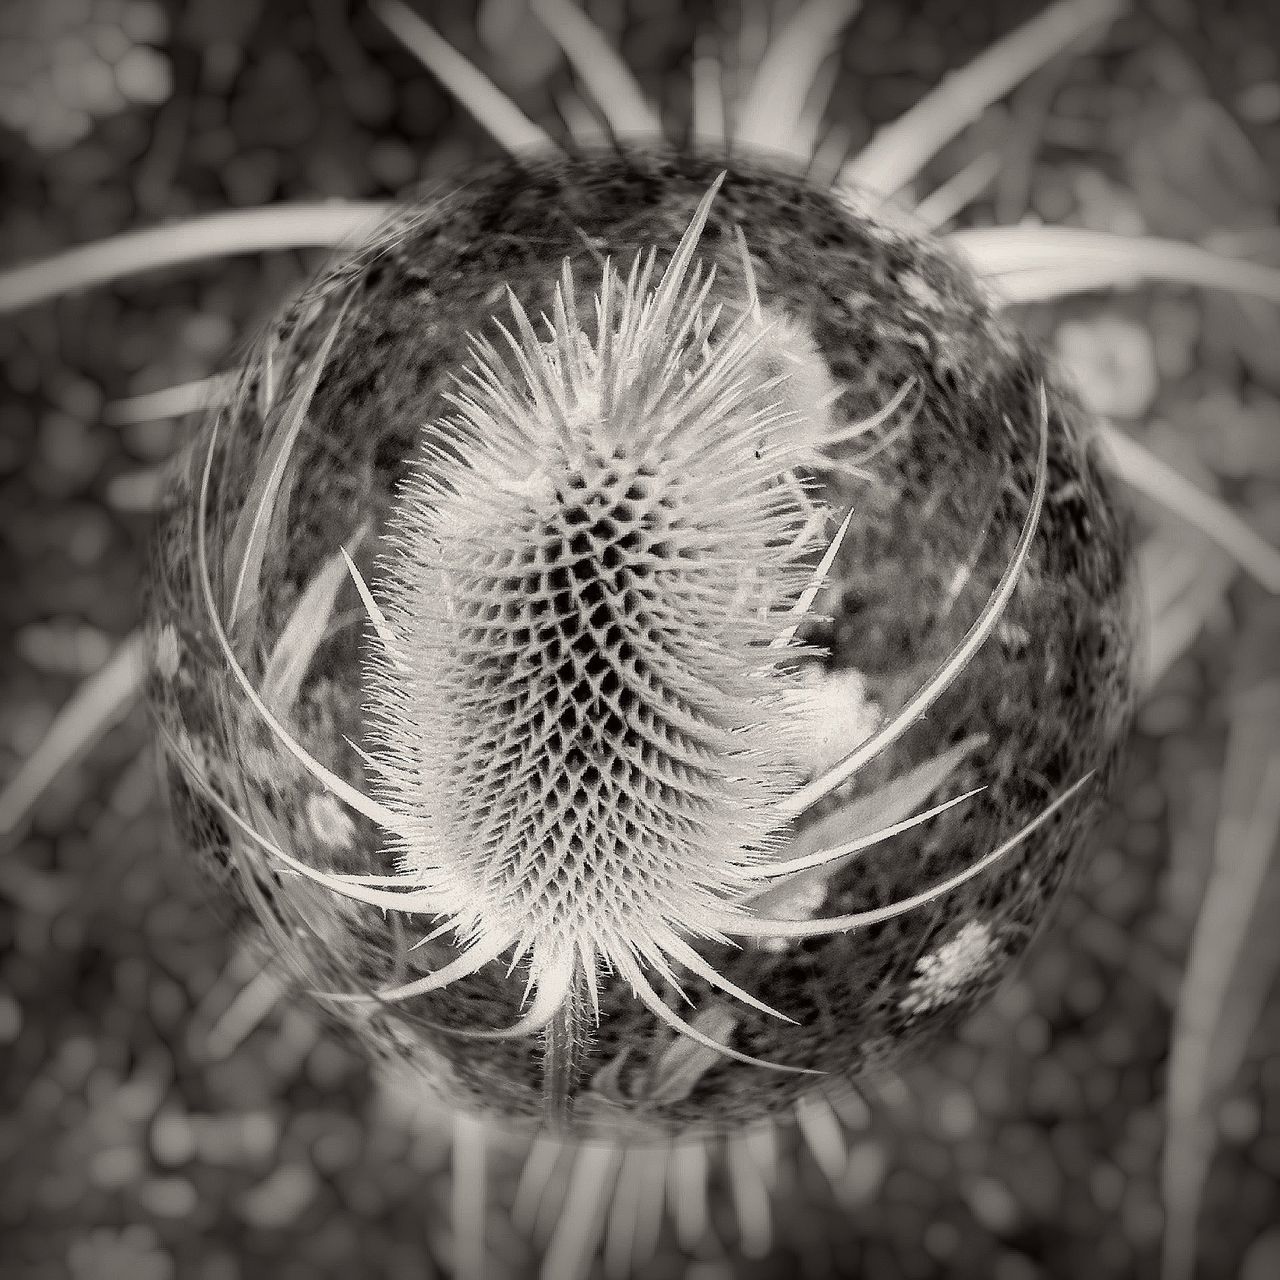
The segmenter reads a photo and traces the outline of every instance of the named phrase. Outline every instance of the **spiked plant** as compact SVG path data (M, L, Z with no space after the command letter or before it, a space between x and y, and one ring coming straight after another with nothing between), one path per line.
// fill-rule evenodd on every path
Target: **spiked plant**
M689 1100L670 1088L660 1027L709 1055L694 1078L719 1085L725 1115L784 1106L813 1074L849 1068L849 1039L907 1043L966 1003L911 995L914 954L953 917L941 907L1072 806L1079 810L1040 855L1063 859L1091 809L1076 793L1111 762L1123 719L1102 695L1127 664L1121 630L1069 678L1098 692L1057 714L1089 729L1064 757L1055 742L1056 795L1007 805L1011 766L996 766L997 804L981 794L990 711L962 715L942 734L909 733L926 710L950 701L1017 598L1085 591L1084 628L1123 606L1119 533L1070 427L1072 410L1026 345L994 323L956 263L891 233L934 289L964 291L956 335L978 320L982 366L958 396L904 346L849 375L834 357L821 295L781 274L783 208L802 200L802 227L863 255L890 234L774 169L615 153L541 167L583 235L448 295L457 319L424 335L398 300L402 278L445 278L473 219L530 218L531 168L490 170L440 205L406 213L318 283L272 333L195 457L198 477L178 491L161 556L157 620L197 627L185 642L230 670L230 681L201 682L205 711L158 689L172 752L225 829L237 881L328 1004L365 1028L395 1026L437 1084L500 1110L608 1130L643 1112L656 1127L688 1122ZM867 547L940 480L912 472L936 447L965 457L972 477L1013 486L994 527L941 532L950 556L987 552L941 654L931 645L904 665L821 765L806 750L816 724L830 715L821 660L838 632L815 609L833 573L866 573ZM814 994L783 1002L773 992L815 983L805 938L819 942L824 985L875 990L844 936L915 918L868 949L898 970L904 994L848 1009L840 1035L792 1039L770 1028L802 1022ZM1105 539L1094 549L1060 548L1061 516L1045 519L1050 465L1078 474ZM609 206L619 186L648 180L654 168L671 192L653 225L618 234ZM367 624L364 640L330 624L345 570ZM990 900L1033 911L1044 890L1014 870ZM369 375L365 351L387 347L375 406L358 409L348 389ZM369 906L424 929L422 948L378 934ZM228 765L202 771L186 746L194 718ZM779 1091L723 1076L732 1064L795 1082ZM1025 579L1057 562L1078 566L1032 593ZM951 994L976 998L988 966L976 964ZM662 985L692 993L694 1017L670 1007ZM982 816L962 839L945 825L975 807ZM539 1069L517 1045L537 1034L546 1046ZM751 952L771 956L767 983L753 982ZM676 214L683 222L669 253L658 242ZM377 536L331 538L359 520ZM336 803L318 829L297 817ZM285 869L315 887L271 885ZM849 909L821 911L833 892Z
M772 645L807 574L804 507L778 477L785 414L751 365L760 337L743 321L714 342L715 314L703 311L711 280L684 279L706 207L655 288L652 256L625 281L607 264L598 297L595 341L584 333L569 273L555 296L555 324L542 342L518 301L512 307L518 338L507 332L521 375L511 380L495 349L478 344L451 438L456 457L425 465L408 481L391 528L382 610L370 603L379 644L370 682L377 772L399 821L404 872L433 912L447 916L480 965L513 946L539 995L523 1029L540 1027L562 1006L580 974L594 1003L600 961L645 991L637 962L668 972L667 957L699 965L684 936L719 936L712 923L740 896L776 822L776 802L797 783L781 665L791 655ZM439 982L433 976L399 989L406 996Z

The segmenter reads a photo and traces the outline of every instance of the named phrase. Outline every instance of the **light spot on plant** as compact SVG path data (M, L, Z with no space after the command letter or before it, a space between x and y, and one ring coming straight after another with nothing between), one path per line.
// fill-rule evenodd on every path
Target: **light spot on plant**
M209 749L207 740L202 736L194 736L183 726L177 730L175 738L178 751L182 759L188 762L196 777L206 780L210 780L213 757Z
M170 681L176 677L181 665L181 644L175 627L167 622L160 630L156 640L155 653L155 663L157 672L162 679Z
M900 278L900 283L907 295L921 307L937 311L944 311L947 303L938 292L922 275L912 272L904 272Z
M354 822L337 798L328 791L311 794L306 803L307 818L313 832L322 843L332 848L348 848L353 842L356 834Z
M879 707L868 696L866 680L860 672L850 669L827 674L814 669L804 672L805 687L791 694L791 704L799 721L804 724L802 765L813 775L823 773L879 728L882 716Z
M788 919L813 919L825 902L827 891L827 882L825 877L802 874L794 876L791 886L770 899L770 910L777 916ZM777 954L783 953L795 943L794 939L765 937L756 940L756 945L762 950Z
M970 921L961 928L956 936L933 953L919 960L908 993L900 1003L900 1009L910 1013L922 1013L954 1000L963 988L980 976L990 962L996 944L990 926L982 922Z

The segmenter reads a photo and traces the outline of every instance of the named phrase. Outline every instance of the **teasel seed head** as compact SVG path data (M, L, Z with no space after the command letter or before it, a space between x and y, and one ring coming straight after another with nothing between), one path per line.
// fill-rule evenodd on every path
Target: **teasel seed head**
M821 511L800 482L783 478L799 455L815 456L815 434L781 393L788 373L772 374L761 348L769 327L746 305L732 318L711 301L715 280L693 257L717 182L708 193L660 278L653 252L636 260L626 277L608 262L588 317L578 302L567 265L543 334L511 294L511 323L499 329L509 360L485 337L473 341L473 360L453 393L446 447L423 452L402 487L371 602L376 622L368 674L371 755L378 799L395 815L401 870L471 951L526 960L534 999L522 1031L549 1020L580 983L594 1005L600 965L638 981L646 968L671 978L670 961L694 957L686 938L725 940L718 926L750 886L749 872L781 845L778 803L799 784L794 645L781 644L820 549Z

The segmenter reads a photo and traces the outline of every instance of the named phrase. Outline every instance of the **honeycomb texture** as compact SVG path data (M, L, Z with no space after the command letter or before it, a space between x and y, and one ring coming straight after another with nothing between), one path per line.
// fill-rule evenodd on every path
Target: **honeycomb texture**
M554 971L563 985L585 973L593 988L598 960L625 971L633 958L663 971L683 936L718 937L709 923L741 897L747 871L775 848L781 823L776 804L797 782L797 751L784 694L794 688L795 650L775 644L813 564L814 508L799 484L781 478L772 441L787 415L772 407L747 322L721 325L704 307L701 276L678 251L661 280L650 287L653 260L626 279L607 267L589 335L567 290L556 298L557 322L545 343L516 306L515 371L479 340L446 447L426 451L402 490L378 584L387 629L369 681L385 803L404 816L402 869L475 944L514 943L537 987Z

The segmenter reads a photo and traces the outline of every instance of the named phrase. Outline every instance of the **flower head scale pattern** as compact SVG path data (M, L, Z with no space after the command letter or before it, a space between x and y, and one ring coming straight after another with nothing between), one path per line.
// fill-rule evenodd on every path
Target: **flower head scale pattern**
M711 189L660 279L652 252L623 275L606 264L589 335L567 271L543 336L512 297L512 324L499 329L510 359L482 338L454 396L447 446L422 457L402 491L375 592L380 623L368 670L374 770L379 800L397 815L401 869L469 948L527 959L535 1000L523 1030L552 1016L580 980L593 1003L598 965L637 977L644 966L671 978L670 960L703 968L684 938L722 938L714 923L747 889L746 874L778 845L778 801L798 784L795 719L784 693L795 690L795 647L775 644L812 572L816 506L800 486L779 482L798 432L755 355L763 329L746 314L728 323L708 300L713 281L692 258L715 188Z

